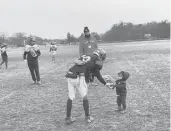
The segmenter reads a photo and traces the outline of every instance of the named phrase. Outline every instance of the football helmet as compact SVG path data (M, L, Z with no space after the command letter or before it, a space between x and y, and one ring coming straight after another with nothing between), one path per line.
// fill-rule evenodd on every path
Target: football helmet
M106 51L104 49L100 48L97 49L92 53L100 57L100 58L103 62L106 58Z

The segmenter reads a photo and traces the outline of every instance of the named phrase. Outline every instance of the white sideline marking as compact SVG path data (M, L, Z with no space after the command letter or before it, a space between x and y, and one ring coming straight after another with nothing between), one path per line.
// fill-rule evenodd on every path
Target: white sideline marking
M8 99L16 94L16 91L13 91L13 92L1 98L0 97L0 102L5 101L3 100Z

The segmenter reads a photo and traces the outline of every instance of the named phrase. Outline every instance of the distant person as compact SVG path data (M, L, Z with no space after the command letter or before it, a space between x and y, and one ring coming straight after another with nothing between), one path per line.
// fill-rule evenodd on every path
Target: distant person
M56 56L57 47L54 42L51 42L50 51L52 54L52 62L55 62L55 54Z
M82 34L79 40L79 56L81 57L83 55L90 55L91 54L92 55L96 48L97 50L98 46L96 40L90 33L90 31L88 27L84 27L84 34Z
M29 37L29 44L25 46L25 50L23 56L25 62L26 60L28 65L32 78L34 84L38 83L36 84L41 84L40 80L39 67L38 62L38 58L41 54L40 50L39 49L38 45L35 44L36 40L35 41L35 37Z
M1 69L1 66L4 62L7 70L8 67L8 58L7 51L7 47L6 43L3 43L0 49L1 53L2 63L1 61L0 67Z

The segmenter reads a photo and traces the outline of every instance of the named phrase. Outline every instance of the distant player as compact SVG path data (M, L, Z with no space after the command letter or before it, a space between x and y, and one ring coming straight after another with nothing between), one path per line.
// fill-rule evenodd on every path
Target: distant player
M41 53L39 49L38 45L35 44L36 40L35 37L29 37L29 44L25 46L24 54L23 55L24 61L26 61L28 65L32 78L34 84L41 84L40 80L39 67L38 58L41 54Z
M57 47L54 42L51 42L50 49L51 54L52 52L52 62L55 62L55 57L57 49Z
M8 64L8 58L7 51L7 47L6 43L3 43L0 49L2 60L1 64L0 65L0 69L1 67L1 66L4 62L7 70Z

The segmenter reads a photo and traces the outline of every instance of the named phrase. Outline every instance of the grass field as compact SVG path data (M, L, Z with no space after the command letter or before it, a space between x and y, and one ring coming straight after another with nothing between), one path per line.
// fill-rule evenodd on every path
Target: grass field
M99 45L107 51L107 59L102 70L102 74L107 75L105 74L112 75L116 80L116 74L122 70L128 71L131 75L127 82L127 88L128 92L127 99L127 114L121 114L114 111L117 107L116 102L116 95L115 90L106 89L100 82L98 87L89 87L90 112L95 119L94 123L86 124L84 120L84 114L82 105L82 101L78 93L73 103L72 115L76 118L77 121L71 125L65 125L64 121L65 115L66 101L68 96L67 83L64 77L66 70L72 65L73 61L78 55L78 46L59 46L56 58L57 59L55 64L51 62L51 56L48 51L49 51L49 47L41 47L42 54L40 57L40 72L42 84L41 86L31 84L31 77L26 63L22 59L22 49L9 49L9 67L6 71L6 68L0 69L0 131L169 131L170 129L170 47L170 41L165 41L139 42L107 44Z

